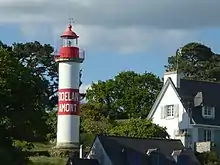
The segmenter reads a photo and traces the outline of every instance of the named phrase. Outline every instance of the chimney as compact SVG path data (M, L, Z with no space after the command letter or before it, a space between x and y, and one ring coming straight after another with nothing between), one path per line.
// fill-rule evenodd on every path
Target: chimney
M184 74L182 73L180 73L176 71L172 71L168 72L165 72L164 75L164 85L169 77L170 78L175 86L176 88L180 88L180 78L181 80L184 76Z
M80 145L80 147L79 158L82 159L83 157L83 151L84 153L83 149L83 145Z

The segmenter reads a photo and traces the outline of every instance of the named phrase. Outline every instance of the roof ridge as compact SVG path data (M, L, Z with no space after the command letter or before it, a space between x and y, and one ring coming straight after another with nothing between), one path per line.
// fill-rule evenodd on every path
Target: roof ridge
M192 81L197 82L205 83L216 84L220 85L220 82L214 82L206 80L194 80L182 78L180 80Z
M172 141L179 141L179 139L168 139L157 137L145 137L147 138L141 137L134 137L126 136L112 135L105 135L99 134L101 135L96 135L100 137L100 136L110 138L112 137L113 138L124 138L131 139L135 139L139 140L137 139L142 140L157 140Z

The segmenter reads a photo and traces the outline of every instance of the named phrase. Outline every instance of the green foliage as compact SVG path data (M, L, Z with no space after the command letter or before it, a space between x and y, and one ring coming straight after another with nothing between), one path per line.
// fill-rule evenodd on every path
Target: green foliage
M220 165L220 158L215 152L211 151L211 152L200 153L196 153L196 156L200 163L206 165Z
M138 119L132 118L129 119L124 121L119 123L119 124L112 128L109 132L110 135L125 136L132 137L147 138L151 137L152 138L168 138L169 136L166 131L166 128L163 128L157 125L152 123L151 121L144 119L136 118Z
M95 138L96 134L81 133L80 136L80 145L81 143L84 147L89 148L90 148L90 147L92 144Z
M49 112L48 111L47 124L49 126L49 130L50 129L48 134L47 135L47 140L51 140L55 138L56 138L57 126L57 111L55 110L53 110Z
M110 128L112 128L112 124L111 120L107 117L103 116L100 112L100 111L96 106L89 104L85 104L81 106L81 131L88 134L94 134L107 133Z
M42 156L38 157L30 157L31 163L30 161L29 165L65 165L67 160L66 158L53 157L49 157Z
M220 56L212 52L212 50L208 47L202 44L193 42L187 44L181 48L177 50L176 55L169 57L168 58L168 65L165 66L166 70L169 71L177 70L185 74L185 78L197 80L215 81L219 81L220 79Z
M0 156L2 156L1 162L5 160L7 165L14 164L18 165L27 162L24 153L20 149L20 148L29 150L32 146L31 143L23 144L20 143L21 147L13 147L12 139L26 140L30 141L37 140L44 140L49 130L46 122L47 114L45 110L52 109L55 104L56 97L54 94L57 89L57 66L51 56L53 49L50 45L42 45L38 42L24 43L14 43L12 48L0 42L0 97L1 101L0 106L0 125L3 127L0 131L0 147L1 149ZM12 162L7 162L8 159Z
M92 121L89 119L82 120L84 121L81 124L82 127L84 132L91 134L94 134L107 133L110 127L111 128L112 126L110 122L109 124L109 119L104 117L103 117L99 120L101 121Z
M34 138L43 139L48 131L46 123L47 116L45 110L50 109L54 106L53 96L54 92L57 88L56 80L57 78L56 66L51 57L51 54L53 50L51 46L47 45L42 45L37 42L32 43L27 43L23 44L17 43L13 44L13 49L9 47L0 50L0 62L1 66L0 75L0 86L1 92L0 97L5 98L2 100L2 104L3 110L1 116L4 122L7 121L9 131L14 138L23 140L30 140Z
M96 105L99 109L101 114L102 114L106 117L108 116L112 119L120 119L132 117L143 117L143 118L147 117L152 105L155 100L158 93L162 86L161 80L156 76L154 74L145 72L144 74L139 74L132 71L128 71L126 72L122 72L115 76L114 79L110 79L106 81L101 81L92 84L91 89L88 89L86 97L88 101L88 103Z
M33 149L34 147L33 143L25 141L21 141L17 140L15 141L14 142L14 146L19 147L21 150L26 151Z

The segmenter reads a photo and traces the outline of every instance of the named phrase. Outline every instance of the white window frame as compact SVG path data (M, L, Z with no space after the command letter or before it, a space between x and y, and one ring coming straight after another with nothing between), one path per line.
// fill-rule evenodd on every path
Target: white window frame
M175 109L174 105L167 105L166 110L167 108L167 113L166 111L167 115L165 115L169 118L170 117L174 117L175 110L174 107Z
M212 135L213 137L212 133L212 130L210 129L205 129L204 132L204 141L212 141Z
M161 119L171 119L179 117L179 105L177 104L169 104L167 105L161 106Z
M215 107L207 106L203 106L202 109L202 114L204 118L214 118L215 114Z

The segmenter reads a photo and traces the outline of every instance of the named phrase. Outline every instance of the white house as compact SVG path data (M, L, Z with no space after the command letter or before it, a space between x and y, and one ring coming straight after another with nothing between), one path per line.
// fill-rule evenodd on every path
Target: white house
M190 147L194 148L195 141L196 142L213 141L216 146L220 148L220 95L220 84L216 83L201 81L189 80L183 79L183 74L176 72L168 72L164 74L164 84L147 118L152 120L154 123L167 128L168 133L172 139L180 139L185 147Z

